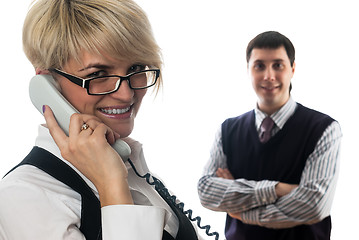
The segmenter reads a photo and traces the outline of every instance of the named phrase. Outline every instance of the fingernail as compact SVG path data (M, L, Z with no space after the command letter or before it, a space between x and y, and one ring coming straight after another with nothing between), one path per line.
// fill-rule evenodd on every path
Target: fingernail
M121 135L115 132L115 137L117 141L118 138L119 140L121 136L119 136Z
M44 104L42 107L42 112L45 113L46 108Z

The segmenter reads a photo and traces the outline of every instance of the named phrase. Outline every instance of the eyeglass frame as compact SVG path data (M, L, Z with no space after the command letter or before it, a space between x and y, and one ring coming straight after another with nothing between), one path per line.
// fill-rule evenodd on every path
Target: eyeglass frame
M160 69L148 69L136 72L131 73L125 76L113 75L102 76L85 79L78 77L55 68L51 68L47 70L51 71L49 72L54 72L66 78L73 83L87 90L88 95L106 95L118 91L119 87L120 88L122 81L127 81L130 88L131 89L136 90L140 90L149 88L155 85L160 75ZM90 82L91 81L100 78L104 78L107 77L117 77L120 79L116 82L120 81L116 89L110 91L105 93L90 93L90 88L89 90ZM151 85L144 87L132 87L131 84L130 77L136 74L147 72L150 72L148 71L152 71L156 72L156 76L155 81Z

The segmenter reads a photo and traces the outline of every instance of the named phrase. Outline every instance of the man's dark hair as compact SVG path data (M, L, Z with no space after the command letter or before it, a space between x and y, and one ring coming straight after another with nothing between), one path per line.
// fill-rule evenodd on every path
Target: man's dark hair
M284 46L292 67L295 59L295 49L291 41L285 36L278 32L274 31L268 31L262 33L258 35L250 41L247 47L246 54L247 63L248 63L251 56L252 50L255 48L263 49L264 48L272 49L276 49L282 46Z

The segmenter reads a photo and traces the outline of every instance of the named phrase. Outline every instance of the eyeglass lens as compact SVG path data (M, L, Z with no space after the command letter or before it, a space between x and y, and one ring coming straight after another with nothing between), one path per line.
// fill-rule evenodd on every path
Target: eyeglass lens
M93 94L107 93L118 89L118 88L121 83L121 81L119 77L112 77L104 76L106 77L97 78L89 82L89 92ZM141 89L149 87L154 85L157 79L156 75L156 71L145 71L147 72L142 72L131 75L128 79L129 81L130 87L134 89Z

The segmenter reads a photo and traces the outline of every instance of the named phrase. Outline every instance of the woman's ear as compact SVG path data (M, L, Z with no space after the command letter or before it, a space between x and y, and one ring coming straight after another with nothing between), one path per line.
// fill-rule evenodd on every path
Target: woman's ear
M51 72L48 70L37 68L34 70L36 71L36 75L51 75ZM63 91L60 89L62 89L58 81L57 80L56 78L54 82L55 83L55 87L61 92Z
M37 68L34 70L36 71L36 75L49 75L50 73L50 71L48 70Z

